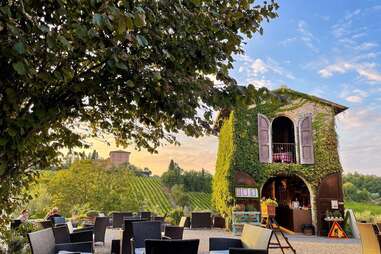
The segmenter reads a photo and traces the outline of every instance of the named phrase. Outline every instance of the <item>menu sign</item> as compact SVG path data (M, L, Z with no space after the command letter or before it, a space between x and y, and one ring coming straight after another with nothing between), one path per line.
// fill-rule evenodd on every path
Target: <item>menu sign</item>
M252 188L238 187L236 188L235 189L235 196L238 197L253 198L257 198L259 197L258 193L258 189L256 188Z

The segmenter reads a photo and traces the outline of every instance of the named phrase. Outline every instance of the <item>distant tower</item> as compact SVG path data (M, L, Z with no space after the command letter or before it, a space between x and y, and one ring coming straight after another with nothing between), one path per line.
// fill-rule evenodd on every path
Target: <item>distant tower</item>
M123 164L129 163L130 152L125 151L121 150L116 150L118 151L111 151L109 154L112 166L119 166Z

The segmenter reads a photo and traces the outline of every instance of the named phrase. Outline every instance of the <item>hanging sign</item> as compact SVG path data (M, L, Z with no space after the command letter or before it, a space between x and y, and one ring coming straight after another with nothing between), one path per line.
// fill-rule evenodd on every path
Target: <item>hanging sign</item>
M345 232L339 224L339 223L335 221L333 223L328 235L329 238L343 238L348 239L348 238Z
M259 197L258 193L258 189L256 188L252 188L238 187L236 188L235 189L235 196L238 197L253 198L257 198Z

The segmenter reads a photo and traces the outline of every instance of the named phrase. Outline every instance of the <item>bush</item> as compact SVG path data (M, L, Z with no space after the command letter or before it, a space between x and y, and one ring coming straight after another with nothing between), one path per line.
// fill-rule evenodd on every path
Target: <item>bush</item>
M184 215L184 210L182 208L178 207L170 211L166 219L167 222L173 225L178 225L180 223L181 217L185 216Z

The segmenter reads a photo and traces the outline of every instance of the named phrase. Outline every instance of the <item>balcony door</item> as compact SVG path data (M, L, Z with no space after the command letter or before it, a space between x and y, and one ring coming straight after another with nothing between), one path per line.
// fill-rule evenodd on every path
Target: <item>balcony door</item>
M271 128L272 146L272 162L285 163L296 163L295 135L295 131L293 122L289 118L284 116L276 117L272 122Z

